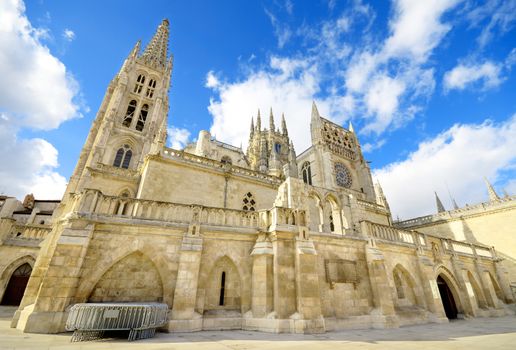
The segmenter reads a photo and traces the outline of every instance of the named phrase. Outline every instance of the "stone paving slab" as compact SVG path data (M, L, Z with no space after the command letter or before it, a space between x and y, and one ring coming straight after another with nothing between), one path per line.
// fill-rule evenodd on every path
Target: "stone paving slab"
M516 317L512 316L497 318L480 318L454 321L447 324L433 324L412 326L395 329L384 329L352 330L313 335L274 334L246 331L207 331L191 333L157 333L154 338L132 342L122 339L104 339L92 342L70 343L71 333L52 335L28 334L9 328L11 311L1 307L0 312L0 349L179 349L211 349L238 350L271 349L281 350L305 348L310 350L337 349L405 349L415 350L422 349L487 349L492 350L505 349L516 350Z

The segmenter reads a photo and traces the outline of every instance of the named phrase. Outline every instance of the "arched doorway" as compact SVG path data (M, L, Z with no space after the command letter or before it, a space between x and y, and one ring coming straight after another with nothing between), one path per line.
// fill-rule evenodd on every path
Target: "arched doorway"
M1 305L19 305L21 301L27 285L29 279L32 271L32 267L27 263L25 263L18 267L13 273L7 285L4 295L2 299Z
M440 274L437 279L437 283L445 313L448 319L456 319L458 314L457 308L453 294L448 284Z

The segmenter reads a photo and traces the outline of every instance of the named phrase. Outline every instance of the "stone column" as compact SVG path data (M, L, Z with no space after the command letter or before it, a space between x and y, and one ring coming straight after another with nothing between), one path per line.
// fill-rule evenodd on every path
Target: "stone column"
M504 261L500 259L496 259L494 263L497 278L504 294L506 304L507 303L514 303L515 301L513 294L510 287L510 282L509 282L507 269L503 266L502 261Z
M279 319L287 319L296 312L296 307L295 262L295 247L293 237L296 233L288 232L275 232L271 233L271 240L273 248L273 301L275 316Z
M322 313L320 298L319 277L317 266L317 254L313 243L310 239L306 239L300 234L295 240L295 272L297 313L291 317L291 328L296 333L325 333L325 327L324 320Z
M94 230L94 225L82 220L73 220L58 227L42 248L36 262L19 309L15 314L11 325L24 332L37 333L56 333L65 331L64 327L67 315L66 309L70 304L75 296L82 269L82 265L88 249L92 234Z
M268 239L261 235L257 240L250 255L253 257L252 280L252 298L251 302L252 306L252 316L255 318L264 318L273 311L273 278L272 274L273 254L272 243Z
M457 290L458 295L461 300L455 301L456 303L460 302L463 308L463 312L468 315L475 317L477 314L477 309L473 303L472 304L472 299L469 295L469 291L472 289L471 285L468 286L464 277L467 273L462 262L460 261L458 256L454 252L450 260L453 268L454 274L459 285L459 290ZM452 242L448 246L453 247Z
M421 286L424 294L427 310L432 314L431 321L441 323L448 322L442 303L433 269L433 263L429 257L425 256L422 252L418 251L417 254L417 264Z
M481 282L484 293L488 306L495 308L501 308L500 302L498 298L494 289L493 283L492 283L489 271L485 268L479 266L479 269L478 269Z
M169 321L168 330L177 332L184 331L196 331L202 329L202 317L195 310L197 295L199 271L201 262L202 246L202 238L197 234L186 233L183 238L180 253L178 270L172 310L171 311L171 320ZM198 232L197 227L190 227L189 232Z
M399 322L394 309L394 304L392 298L391 288L388 282L388 275L384 261L386 260L379 249L373 246L370 241L365 247L369 279L373 300L373 305L375 309L371 312L373 328L384 328L399 327Z

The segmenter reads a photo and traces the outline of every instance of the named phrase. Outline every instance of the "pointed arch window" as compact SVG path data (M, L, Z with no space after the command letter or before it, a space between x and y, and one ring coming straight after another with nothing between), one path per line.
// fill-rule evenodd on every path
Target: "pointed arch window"
M137 105L137 104L136 100L131 100L128 105L128 107L123 121L123 125L127 127L130 127L132 122Z
M132 149L131 151L129 144L128 146L127 144L122 147L118 149L112 166L124 168L126 169L129 168L131 157L132 159Z
M312 185L312 179L310 163L309 162L305 162L302 166L302 174L303 180L306 184L311 185Z
M156 85L156 80L154 79L150 79L149 82L146 92L146 97L151 98L153 97L154 92Z
M141 74L140 74L137 79L134 90L134 93L138 94L141 93L142 90L145 82L145 76Z
M223 271L221 277L220 295L219 298L219 306L224 306L225 302L225 291L226 279L226 275L225 271Z
M141 108L136 126L136 130L141 131L144 129L145 123L147 118L149 107L147 104L144 104Z
M253 194L250 192L249 192L244 196L243 201L243 205L242 209L246 211L255 211L256 209L256 202L255 202Z

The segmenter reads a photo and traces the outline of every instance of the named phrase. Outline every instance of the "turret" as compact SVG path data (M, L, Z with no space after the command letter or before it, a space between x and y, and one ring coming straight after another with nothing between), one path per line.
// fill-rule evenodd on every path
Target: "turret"
M311 119L310 126L311 132L312 144L315 145L321 142L321 128L322 126L321 117L317 108L315 101L314 100L312 104Z
M500 200L500 199L493 187L487 179L485 176L484 179L487 189L489 197L489 201L496 201Z
M435 196L437 211L439 213L444 212L446 211L437 193L435 192L434 191Z
M269 130L270 132L274 132L275 131L274 118L273 114L272 107L270 108L269 125Z
M283 135L288 136L288 132L285 119L284 114L285 113L282 113L281 124L281 130Z
M261 131L261 120L260 109L258 109L257 118L256 127L256 131Z

